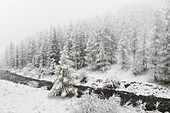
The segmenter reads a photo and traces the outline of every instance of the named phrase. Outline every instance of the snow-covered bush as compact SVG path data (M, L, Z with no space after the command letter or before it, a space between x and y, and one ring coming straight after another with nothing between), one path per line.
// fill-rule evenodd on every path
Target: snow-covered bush
M76 113L146 113L146 111L142 109L144 108L142 104L140 105L136 108L135 108L131 106L123 105L125 106L120 106L120 98L118 97L113 96L108 99L102 99L98 98L98 96L94 94L91 95L87 94L83 96L82 96L75 105L73 111L71 112ZM151 113L154 111L147 111L147 113ZM155 111L153 112L155 113L159 113L161 112Z
M69 64L69 62L67 52L67 44L64 48L63 52L62 53L61 58L59 62L60 65L57 67L56 76L57 74L57 79L56 79L54 84L49 94L49 97L56 96L67 97L71 97L75 95L76 95L77 92L75 88L73 87L74 83L74 77L72 75L73 70L71 68Z
M119 105L116 101L117 98L111 98L108 100L99 99L97 95L92 94L92 95L87 94L83 96L82 97L76 104L76 107L78 107L74 109L74 113L116 113L117 109Z

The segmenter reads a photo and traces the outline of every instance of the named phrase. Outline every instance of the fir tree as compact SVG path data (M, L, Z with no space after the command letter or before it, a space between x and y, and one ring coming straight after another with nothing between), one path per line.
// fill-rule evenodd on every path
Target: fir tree
M170 17L169 19L170 14L169 9L161 9L156 12L156 19L155 24L156 22L156 28L155 32L157 41L158 42L156 46L157 46L156 51L155 50L157 57L154 57L154 58L156 61L154 67L155 65L155 76L156 80L160 81L169 82L170 80L170 67L169 69L170 61L169 63L170 59L170 47L169 43L170 37L169 32L170 34Z
M73 32L73 29L70 28L70 35L68 35L69 39L69 53L74 64L73 65L74 68L77 69L83 68L85 65L85 58L86 52L85 54L86 44L86 40L87 36L83 28L83 24L82 26L78 21L76 25L75 24L76 30L75 28Z
M123 70L127 70L130 69L130 62L129 53L127 47L128 47L126 37L123 36L119 42L119 48L118 46L119 52L119 64L121 65L121 69Z
M106 18L104 21L104 24L102 28L101 34L102 40L104 43L104 47L107 57L108 61L112 64L116 64L117 61L116 56L117 42L116 38L113 33L113 30L111 29L110 20Z
M10 64L9 61L10 63L9 51L9 47L7 46L5 50L5 57L4 62L5 60L5 66L8 68L10 68Z
M15 68L18 69L19 67L19 53L18 46L16 46L15 55Z
M105 71L110 68L110 63L108 62L106 54L105 54L103 42L100 42L99 51L99 53L97 55L97 61L96 59L97 69L98 69L102 71Z
M160 39L160 49L159 53L158 66L157 64L158 68L158 72L163 79L170 81L170 69L169 71L170 61L169 63L170 59L170 34L169 36L170 30L169 31L170 21L170 11L168 10L163 10L161 17L162 21L161 20L162 26L161 24Z
M49 36L50 34L49 41L48 56L48 64L50 73L49 71L50 76L51 75L54 75L55 73L54 74L55 68L55 67L59 62L60 53L60 49L58 39L55 28L51 28L50 31L50 32Z
M92 32L89 36L86 46L87 47L85 51L86 51L86 58L85 56L86 60L86 65L88 65L88 68L94 70L96 70L97 67L96 62L97 56L96 56L98 52L98 48L97 50L98 46L97 41L96 42L95 32Z
M67 44L65 47L64 45L64 48L61 54L62 54L59 62L60 65L57 68L57 73L56 71L57 79L56 78L55 82L49 94L50 97L53 96L70 97L71 97L75 95L76 95L76 89L73 87L74 83L74 79L72 75L73 70L71 69L70 65L70 61L68 60L69 56L68 58Z
M35 39L31 38L30 38L28 43L27 52L27 57L26 61L27 59L27 64L32 67L33 65L33 61L34 57L36 54L36 44Z
M14 45L11 41L9 48L9 56L10 60L9 58L9 64L10 68L14 68L15 64L15 53L14 55L15 51Z
M132 57L132 61L131 65L132 63L131 68L132 70L135 75L139 74L138 70L137 69L137 63L138 59L137 56L139 52L139 44L138 46L139 43L138 30L135 26L134 31L132 31L132 35L131 39L132 37L131 42L131 49Z
M19 66L21 69L25 67L27 65L26 56L26 52L24 44L24 41L22 40L19 47Z

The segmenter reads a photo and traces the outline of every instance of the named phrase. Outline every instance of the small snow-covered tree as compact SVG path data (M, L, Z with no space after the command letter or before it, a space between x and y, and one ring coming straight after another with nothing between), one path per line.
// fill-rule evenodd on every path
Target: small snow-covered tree
M156 11L155 16L154 24L153 27L154 25L153 30L153 34L154 34L151 41L152 41L151 44L150 49L151 57L150 55L151 65L153 69L154 67L154 73L157 74L157 67L158 63L157 63L159 58L159 54L158 54L160 47L160 39L159 35L160 27L158 27L162 24L160 23L161 21L160 17L159 19L160 15L160 11Z
M154 51L155 55L152 59L156 62L153 62L153 65L155 69L155 79L159 81L169 82L170 80L170 67L169 69L170 61L169 63L170 55L170 48L169 44L170 36L169 34L170 30L170 20L169 16L170 14L168 9L161 9L156 11L155 24L155 38L154 36L153 40L155 43L156 41Z
M59 63L60 64L57 68L57 73L56 71L57 79L56 78L55 82L49 94L50 97L54 96L69 97L74 97L72 96L76 95L76 89L73 87L74 83L74 79L72 75L73 70L71 69L70 65L70 61L68 60L68 56L67 45L66 45L61 53L61 57Z
M10 62L9 51L9 47L6 47L5 54L5 59L4 57L5 65L5 66L9 68L10 66Z
M26 53L24 45L24 41L22 40L19 47L19 68L21 68L21 69L25 67L26 65Z
M99 53L97 55L97 61L96 59L97 68L102 71L107 71L105 70L109 69L110 65L110 63L108 62L106 54L105 54L103 42L100 42L99 46L100 44L99 49Z
M48 33L47 32L43 34L42 37L44 37L40 40L42 41L38 43L41 43L39 50L40 60L40 66L41 68L45 68L47 65L48 53L47 55L48 51L48 36L47 35Z
M161 22L161 23L159 27L160 31L159 30L158 34L160 38L159 49L159 53L158 51L159 58L157 62L157 71L159 75L158 76L164 80L162 81L168 81L166 80L170 81L170 68L169 70L170 61L169 63L170 57L170 47L169 43L170 37L169 32L170 32L169 28L170 24L170 11L168 10L161 10L161 16L160 14Z
M36 46L36 41L34 37L29 37L28 41L23 44L27 46L26 49L27 50L23 50L26 52L26 63L27 67L32 68L35 66L34 63L37 49L36 51L37 47Z
M148 48L147 41L148 41L147 38L148 40L148 35L146 34L150 34L146 32L148 31L141 30L139 33L139 38L140 40L137 45L138 45L138 47L136 53L137 53L136 56L136 60L137 58L136 63L136 67L137 73L135 74L141 74L147 71L148 69L147 70L148 66L148 57L149 59L148 55L148 51L147 53ZM145 29L147 29L146 26Z
M98 45L96 41L96 35L93 31L93 33L91 33L86 44L87 48L86 49L86 58L85 56L86 60L86 65L88 65L88 68L94 70L97 68L96 61L96 57L97 59L96 55L98 51L97 47L98 49Z
M15 51L15 47L13 43L11 42L9 46L9 64L10 68L14 68L15 64L15 53L14 55Z
M138 70L137 66L138 67L137 65L138 57L137 57L139 53L139 48L140 50L139 45L140 31L138 26L139 22L138 21L134 19L133 21L132 19L132 24L130 32L130 47L132 56L132 60L131 67L132 70L135 75L139 74ZM136 18L138 17L137 15Z
M110 25L111 23L110 19L109 18L105 18L104 23L104 25L102 27L101 35L104 46L105 51L107 56L108 61L112 64L116 64L117 60L116 57L116 53L117 43L116 36L115 38L112 28L110 27L114 25Z
M85 54L86 44L86 40L87 36L85 31L83 27L84 27L82 23L81 25L79 21L74 25L74 30L71 24L70 27L70 28L68 32L67 31L67 36L69 41L69 45L68 46L70 59L73 61L73 66L75 69L79 69L84 67L85 65Z
M121 69L124 70L130 69L130 59L129 55L127 42L126 37L122 37L120 41L119 40L119 45L118 50L119 48L119 55L118 53L119 57L119 62L117 62L121 65Z
M55 28L56 27L52 27L50 28L49 39L49 44L48 48L49 46L48 50L48 54L47 52L48 56L48 60L49 72L50 75L54 75L55 73L54 74L56 63L57 65L59 61L60 51L59 43L57 35Z
M16 46L15 55L15 68L18 69L19 67L19 53L18 46Z

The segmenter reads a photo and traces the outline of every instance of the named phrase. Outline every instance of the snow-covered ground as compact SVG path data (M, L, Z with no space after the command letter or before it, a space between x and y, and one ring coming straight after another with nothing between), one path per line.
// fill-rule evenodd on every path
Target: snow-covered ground
M0 95L0 113L68 113L70 112L70 108L74 102L74 98L70 99L69 98L63 99L58 97L54 98L48 98L48 95L49 91L41 89L35 88L34 88L20 84L17 84L10 82L2 80L0 80L0 90L1 88Z
M169 88L163 87L159 85L149 83L145 84L143 84L139 82L132 83L128 82L124 82L124 83L120 85L123 86L119 88L116 90L130 92L135 94L137 95L152 96L164 98L170 99L170 92ZM125 87L125 83L127 86L127 84L130 86Z
M35 70L28 68L24 67L26 68L21 69L23 70L17 69L18 70L14 69L9 69L10 72L23 76L36 79L50 81L54 82L56 78L55 74L54 76L38 76L41 74L37 71L39 70L33 69Z
M143 110L140 108L134 108L130 106L120 106L118 103L114 102L114 97L110 100L102 100L95 98L87 96L80 98L80 99L75 97L71 98L62 98L58 97L54 98L48 98L47 96L49 92L45 90L31 87L24 85L20 84L16 84L8 81L0 80L0 90L1 88L0 95L0 113L84 113L83 110L86 111L91 110L88 108L92 107L96 110L101 110L103 111L108 110L112 110L112 106L115 108L114 113L153 113L151 112L147 112ZM160 112L154 111L154 113L158 113ZM88 101L90 97L91 101ZM101 106L103 104L107 104L103 106ZM114 104L112 103L116 103L116 105ZM100 108L102 109L97 109ZM98 111L96 112L99 113Z
M131 70L125 71L121 70L121 67L118 65L112 65L110 69L108 71L104 72L95 71L91 71L85 68L75 71L74 75L85 75L91 78L92 77L96 79L100 79L104 80L108 79L122 81L136 81L146 83L152 82L154 79L153 73L151 72L146 73L146 74L135 76L132 72ZM25 68L22 70L9 70L13 73L17 73L16 74L24 76L33 78L37 79L52 81L53 82L56 78L56 76L43 76L39 78L38 78L38 74L40 74L35 70L30 70L29 68Z
M108 79L120 81L136 81L146 83L150 82L154 80L154 77L152 72L149 72L146 74L135 76L132 72L131 70L125 71L121 70L121 67L118 65L112 65L110 69L108 71L104 72L94 71L90 71L86 69L82 69L77 71L76 73L83 73L89 77L93 77L93 78L105 80Z
M109 80L114 81L118 81L123 84L121 84L122 87L120 87L116 90L131 92L132 92L138 95L147 95L145 96L153 95L159 97L166 98L170 98L170 91L168 88L164 87L161 86L155 83L153 83L154 79L153 73L151 71L145 74L136 76L133 74L131 70L125 71L121 70L120 66L118 65L112 65L112 66L108 71L104 72L95 71L91 71L87 69L86 68L75 71L75 76L86 76L88 79L86 84L83 84L92 87L102 87L107 84L104 83ZM11 72L21 75L37 79L39 78L37 78L38 72L29 70L30 69L26 68L22 70L11 70ZM41 78L40 79L44 80L53 81L56 79L56 76L45 76ZM124 87L123 83L128 84L135 81L136 82L138 82L138 84L132 84L128 87L126 88ZM95 83L100 79L103 82L97 83ZM95 84L95 86L94 86L94 82ZM78 82L79 84L79 81Z

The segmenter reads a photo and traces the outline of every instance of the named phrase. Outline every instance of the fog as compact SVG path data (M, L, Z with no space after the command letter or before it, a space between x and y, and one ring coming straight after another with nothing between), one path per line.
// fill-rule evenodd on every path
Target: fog
M78 19L91 18L96 16L97 15L101 15L109 11L113 12L114 11L123 7L134 4L136 2L140 3L139 2L143 0L0 0L0 57L2 60L4 52L6 46L12 41L15 43L17 43L22 39L39 31L43 30L47 28L51 25L63 24L67 24L70 20L74 21Z

